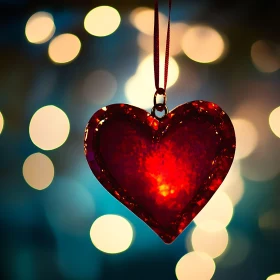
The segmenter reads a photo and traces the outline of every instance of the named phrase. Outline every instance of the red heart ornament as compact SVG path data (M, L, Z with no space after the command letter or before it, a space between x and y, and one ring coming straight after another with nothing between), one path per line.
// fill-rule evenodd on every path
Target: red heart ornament
M195 101L178 106L161 119L155 118L144 110L130 105L122 104L110 105L99 110L92 116L85 130L84 151L91 170L100 182L110 193L154 230L165 243L172 243L202 209L214 194L223 181L229 170L233 160L235 151L235 134L233 126L227 114L216 104L204 101Z

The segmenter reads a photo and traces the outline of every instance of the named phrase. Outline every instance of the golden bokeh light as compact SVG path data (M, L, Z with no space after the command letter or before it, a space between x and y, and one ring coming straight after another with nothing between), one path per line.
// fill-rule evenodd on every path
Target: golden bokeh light
M235 112L233 112L232 117L247 120L254 124L257 130L258 135L257 144L257 148L247 157L241 160L240 163L242 176L252 181L262 182L271 180L279 174L280 170L279 160L280 156L280 143L279 138L275 136L270 127L269 122L269 116L274 108L280 104L275 104L275 98L280 93L276 86L266 81L259 81L255 80L250 82L246 81L243 85L236 85L237 87L233 92L246 92L247 97L241 102ZM249 135L250 139L253 135Z
M241 176L240 171L240 165L237 160L234 160L234 161L225 179L220 187L220 190L224 191L229 197L234 205L236 205L241 199L244 193L244 182Z
M196 227L193 232L192 235L192 246L194 250L194 251L203 252L207 253L207 254L213 258L215 258L219 256L224 252L227 247L228 243L228 234L226 229L224 228L218 231L212 232L206 231L198 227Z
M280 58L275 47L275 51L271 44L262 40L259 40L252 45L251 50L251 55L252 61L256 68L261 72L267 73L271 73L277 71L280 67Z
M137 106L146 109L153 107L153 97L155 90L154 82L153 63L153 56L149 55L141 62L137 71L135 75L130 78L127 82L125 86L125 94L127 98L131 105ZM169 72L167 88L169 88L176 83L179 76L179 66L174 58L170 57L169 68ZM160 60L162 61L161 66L161 74L164 70L164 55L160 55ZM162 78L160 75L160 84L163 88Z
M234 118L232 121L235 130L236 138L236 150L235 159L238 160L248 157L255 149L257 147L258 139L258 134L257 130L252 122L249 121L244 119Z
M91 103L100 105L105 103L111 100L115 94L117 89L117 83L116 79L110 72L102 70L96 70L98 71L91 72L86 78L84 82L83 89L83 94L86 100Z
M245 261L249 254L250 253L251 245L250 241L247 236L240 232L237 232L233 230L231 230L229 234L229 239L230 241L228 245L227 250L216 260L219 261L219 266L222 267L231 267L236 266L240 264Z
M30 137L33 143L40 148L44 150L52 150L57 148L63 144L67 140L69 133L70 129L70 125L69 120L66 114L62 110L57 107L52 105L48 105L43 107L36 111L31 119L29 127L29 131Z
M106 253L113 254L120 253L128 249L132 242L133 238L133 231L132 227L128 221L124 218L120 216L116 215L104 215L95 220L91 227L90 232L90 236L91 240L95 247L101 251Z
M188 252L189 252L193 251L192 240L192 236L193 232L196 227L188 231L185 239L185 246Z
M190 252L183 256L178 262L175 269L175 272L178 280L210 280L214 274L216 268L215 263L211 257L204 253L200 252Z
M131 12L130 17L130 21L134 27L138 29L139 31L148 35L153 35L154 31L154 10L149 8L141 7L139 7ZM167 24L167 17L161 13L159 13L159 26L165 30L166 30Z
M280 273L276 274L274 274L268 277L266 280L280 280Z
M0 110L0 134L1 134L4 127L4 118Z
M182 49L181 44L181 39L183 35L186 31L188 27L188 25L182 22L171 23L172 44L170 46L170 54L171 56L175 56L181 53ZM147 53L152 53L153 51L153 36L145 34L146 33L139 33L137 39L138 44L142 50L143 50ZM166 38L166 28L160 27L159 34L160 32L160 38L162 38L160 41L160 52L164 54L166 47L166 42L164 38Z
M137 74L142 77L143 82L145 79L146 83L150 83L154 86L154 78L153 55L148 56L142 60L137 71ZM175 84L178 79L179 75L179 67L176 61L173 57L169 57L169 66L168 77L167 88L169 88ZM164 67L165 55L162 53L160 56L160 73L164 73ZM165 75L160 75L159 84L160 82L160 87L163 87L163 76Z
M91 10L86 16L84 22L84 27L89 34L99 37L102 37L107 36L115 32L119 26L121 21L121 18L119 13L115 8L108 6L100 6Z
M272 131L276 136L280 138L280 106L279 106L272 111L269 116L269 125Z
M222 57L225 52L226 48L225 40L223 38L216 30L208 26L204 25L193 25L188 28L182 40L182 48L185 54L191 59L197 62L202 63L210 63L216 61Z
M72 34L66 33L67 34L62 34L56 37L50 42L48 50L48 53L51 60L56 63L61 64L67 63L75 59L78 55L80 51L81 47L81 43L78 37Z
M153 95L155 90L154 83L146 83L142 78L142 76L138 76L137 74L133 76L126 82L125 87L125 94L130 104L144 109L152 108L153 104Z
M23 165L23 175L26 182L33 188L38 190L42 190L48 187L51 183L54 177L54 167L52 161L45 155L41 153L37 153L30 155L25 161Z
M235 205L240 202L244 194L244 181L242 177L240 176L238 176L234 184L229 182L222 185L221 188L229 197L234 205Z
M206 205L199 213L194 219L195 224L202 229L206 231L217 231L221 230L227 226L230 222L232 218L233 214L233 205L230 199L227 194L220 190L218 190Z
M37 12L31 16L27 22L25 29L25 34L27 38L28 41L35 44L39 44L47 42L53 35L55 31L55 26L54 21L52 15L46 12Z

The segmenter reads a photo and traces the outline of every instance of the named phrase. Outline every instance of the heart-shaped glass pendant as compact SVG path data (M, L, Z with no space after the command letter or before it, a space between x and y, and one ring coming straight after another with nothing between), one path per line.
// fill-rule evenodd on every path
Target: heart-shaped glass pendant
M101 109L94 114L86 127L84 143L84 149L86 158L93 173L100 182L110 193L154 230L165 243L171 243L184 230L210 199L222 183L230 168L235 154L235 134L233 126L227 114L216 104L204 101L194 101L179 106L167 114L160 120L144 110L130 105L122 104L110 105Z

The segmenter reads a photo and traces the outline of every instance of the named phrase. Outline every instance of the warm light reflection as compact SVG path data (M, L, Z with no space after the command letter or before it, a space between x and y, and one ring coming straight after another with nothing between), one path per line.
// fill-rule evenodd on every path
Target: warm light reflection
M91 10L86 16L84 22L84 26L87 32L94 36L101 37L107 36L111 34L116 31L120 24L121 20L120 14L119 13L115 8L108 6L100 6Z
M81 48L81 43L78 37L72 34L63 34L56 37L51 41L49 45L48 52L50 58L53 62L61 64L70 62L71 61L75 59L79 53Z
M154 31L154 10L149 8L139 7L141 8L138 8L133 11L132 12L130 16L130 20L133 26L139 30L139 31L144 33L148 35L153 35ZM166 16L161 13L159 13L159 26L165 30L167 25L167 20Z
M280 273L276 274L274 274L268 277L266 280L280 280Z
M181 43L181 39L183 35L186 31L188 27L188 25L182 22L183 23L180 22L176 23L172 23L171 25L172 43L170 46L170 54L171 56L175 56L179 54L182 50ZM152 53L153 51L153 36L145 34L146 33L139 33L137 39L138 44L142 50L143 50L148 53ZM160 52L164 53L166 48L166 41L162 39L161 41L160 39ZM160 38L166 38L166 26L164 27L160 27Z
M278 53L277 52L277 48L272 46L274 45L269 43L262 40L259 40L252 45L251 50L251 56L253 63L255 66L260 72L269 73L277 71L280 67L280 57Z
M37 12L31 16L27 22L25 29L25 34L29 42L37 44L39 44L47 42L53 35L55 31L55 27L52 15L46 12Z
M233 206L231 201L227 194L220 190L218 190L206 205L199 213L194 219L195 224L202 229L208 231L217 231L222 229L226 227L230 222L233 215Z
M125 86L125 94L130 104L145 109L153 107L153 95L155 91L154 79L153 66L153 57L154 56L150 55L144 59L140 64L138 69L135 75L130 78L127 82ZM179 76L179 67L177 63L174 58L170 57L169 68L169 72L167 88L169 88L176 83ZM162 61L161 66L161 73L164 73L164 55L161 55L160 60ZM164 87L163 86L162 77L164 75L160 75L160 86Z
M2 114L0 110L0 134L1 134L4 127L4 119Z
M236 150L235 159L237 160L242 159L248 156L253 152L257 145L258 141L258 134L257 130L254 125L250 121L243 119L232 119L232 122L235 130L236 138Z
M63 144L66 140L69 134L70 128L70 124L67 116L62 110L55 106L49 105L50 106L45 106L36 111L33 116L30 122L29 129L30 138L35 145L44 150L52 150L57 148Z
M206 253L213 258L215 258L219 256L224 252L227 247L228 243L228 234L226 229L225 228L218 231L212 232L206 231L198 227L196 227L193 232L192 235L192 246L194 250L200 252L204 252Z
M280 106L276 108L270 113L269 120L269 124L272 131L276 136L280 138Z
M100 105L109 102L113 97L116 92L117 88L117 83L116 79L110 72L102 70L98 70L98 71L91 72L86 78L84 82L83 89L83 94L87 101L93 104L97 104Z
M104 215L95 220L90 230L90 237L92 242L96 248L103 252L113 254L122 252L128 249L132 242L133 236L133 231L132 227L128 221L124 218L120 216L116 215Z
M158 189L159 190L159 194L165 197L169 195L170 194L174 194L175 190L168 186L169 185L163 184L159 186Z
M211 257L204 253L198 252L190 252L182 257L178 262L175 269L175 272L178 280L210 280L214 274L216 268L215 263Z
M54 167L52 161L45 155L40 153L37 153L30 155L25 161L23 165L23 175L26 182L33 188L38 190L42 190L48 187L51 183L54 177Z
M229 197L234 205L238 203L241 199L244 193L244 182L241 176L240 171L240 166L237 160L234 160L234 161L225 179L220 187L220 190L224 191Z
M222 57L225 51L225 42L222 36L214 29L208 26L200 25L195 25L188 28L182 40L182 47L185 54L191 59L197 62L204 63L210 63L215 61Z

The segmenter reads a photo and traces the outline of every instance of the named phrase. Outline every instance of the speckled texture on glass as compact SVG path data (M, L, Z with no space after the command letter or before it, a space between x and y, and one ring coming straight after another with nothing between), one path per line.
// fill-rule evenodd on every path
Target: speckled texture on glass
M179 106L170 112L162 119L156 119L144 110L130 105L122 104L116 104L104 107L95 113L90 120L85 130L84 149L87 160L93 173L103 186L117 199L133 212L156 232L165 243L172 243L175 239L189 224L211 198L221 184L228 172L233 161L235 150L235 134L233 126L227 114L216 104L204 101L194 101Z

